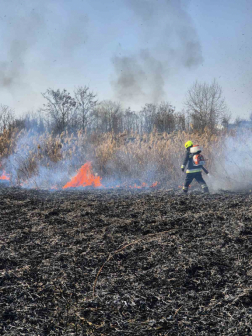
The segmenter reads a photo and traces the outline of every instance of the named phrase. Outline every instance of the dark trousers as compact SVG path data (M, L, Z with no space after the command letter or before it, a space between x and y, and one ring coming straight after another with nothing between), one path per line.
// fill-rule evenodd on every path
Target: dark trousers
M192 182L194 178L201 186L204 192L207 193L209 192L209 190L206 183L203 178L201 172L196 172L198 173L187 173L186 176L185 182L183 188L183 190L186 194L189 186Z

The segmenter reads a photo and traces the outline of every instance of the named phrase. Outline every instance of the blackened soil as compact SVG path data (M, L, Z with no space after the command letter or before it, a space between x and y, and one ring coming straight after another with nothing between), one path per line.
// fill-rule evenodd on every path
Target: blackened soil
M229 194L222 193L205 196L198 194L185 196L169 191L103 191L99 190L54 192L36 191L1 187L0 192L0 334L5 335L192 335L252 335L252 256L252 195L239 193Z

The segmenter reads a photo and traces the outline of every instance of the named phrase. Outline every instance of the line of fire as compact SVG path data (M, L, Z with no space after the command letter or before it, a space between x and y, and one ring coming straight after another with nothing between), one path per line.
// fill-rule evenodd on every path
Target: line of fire
M132 184L116 184L111 186L106 186L106 184L102 184L102 179L99 175L94 173L92 167L92 162L86 162L77 172L66 184L62 186L54 185L47 189L56 190L74 188L84 188L88 187L95 188L128 188L133 189L156 188L160 184L156 181L151 184L146 184L148 183L143 182L139 184L135 183L131 185ZM0 180L5 181L11 182L11 175L4 170L3 169L0 176ZM23 181L19 186L26 187L26 181Z

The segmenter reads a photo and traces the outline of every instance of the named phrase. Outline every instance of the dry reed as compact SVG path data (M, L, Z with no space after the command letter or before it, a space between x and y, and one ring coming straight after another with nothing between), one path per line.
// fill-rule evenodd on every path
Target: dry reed
M29 178L38 173L38 167L54 168L56 164L67 162L67 167L69 174L77 169L87 161L92 161L94 170L104 179L117 179L121 181L129 179L138 179L144 182L150 180L165 183L178 182L181 178L180 166L182 162L185 153L184 144L189 139L202 146L204 155L207 159L207 168L214 169L216 156L221 155L222 149L222 144L221 139L226 136L225 134L213 135L207 129L204 134L190 134L186 132L175 132L170 134L154 132L150 134L122 134L116 135L109 133L98 135L89 135L84 132L78 132L76 135L65 132L57 136L48 133L40 134L27 133L23 131L19 133L14 131L10 132L4 132L0 137L0 161L4 167L6 161L15 158L18 179L20 180Z

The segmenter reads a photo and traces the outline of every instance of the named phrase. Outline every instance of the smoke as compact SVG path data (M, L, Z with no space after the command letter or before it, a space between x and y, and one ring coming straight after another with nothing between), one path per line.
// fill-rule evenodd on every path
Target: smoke
M24 81L24 77L26 69L26 57L30 49L35 45L38 32L43 26L44 20L43 11L28 10L28 16L18 10L20 8L15 9L13 5L13 11L10 18L5 16L6 29L7 33L5 37L5 48L4 52L6 56L5 60L1 60L0 65L0 86L4 89L10 90L14 93L25 85ZM9 2L8 6L10 6Z
M133 12L137 21L141 24L141 41L139 45L139 50L133 54L125 54L121 56L114 56L112 60L115 71L115 79L112 83L116 96L120 101L125 102L129 101L135 103L151 102L155 103L163 99L165 94L165 85L170 76L177 72L182 68L192 68L198 66L202 61L201 47L197 35L190 17L186 10L185 6L181 0L159 0L154 2L153 0L123 0L126 4Z
M76 136L65 133L65 136L60 135L55 137L48 133L39 134L33 130L29 131L22 131L18 136L14 147L11 154L1 162L2 166L10 178L11 185L20 185L25 188L32 188L53 190L60 189L64 186L76 175L78 170L87 162L91 162L94 175L98 174L102 179L102 186L106 188L122 186L121 187L139 186L150 187L156 182L160 182L164 174L158 169L157 158L159 154L152 158L146 158L146 162L140 170L139 155L132 155L132 144L129 143L126 151L122 148L118 148L113 152L110 158L105 155L103 150L107 148L110 143L110 139L105 140L98 144L96 139L94 144L88 136L84 133ZM86 178L90 178L88 172ZM146 147L143 154L145 156Z
M67 181L67 169L70 164L67 162L52 162L46 157L43 158L44 155L39 148L47 148L46 139L31 131L32 132L21 133L16 145L15 151L2 162L11 177L11 181L14 185L19 184L26 188L44 188L49 189L54 186L63 181Z
M250 130L242 129L243 130L238 130L236 136L228 136L224 138L221 144L221 148L212 148L212 152L214 163L212 173L210 170L211 177L208 181L212 190L217 191L221 189L235 191L247 191L252 190L252 135Z
M151 55L148 49L140 51L138 56L126 57L115 57L114 62L115 70L119 75L115 85L117 96L120 101L131 101L136 102L143 101L151 97L151 101L156 102L164 96L164 68L162 62L156 59Z
M0 86L3 97L10 95L14 101L20 100L24 101L26 96L26 104L29 108L29 100L38 98L40 94L35 88L37 83L41 84L49 80L46 77L57 70L58 64L55 62L60 58L60 67L69 62L74 55L75 50L84 44L87 38L86 33L87 19L83 13L78 13L76 7L61 6L61 2L57 0L46 0L42 1L36 0L29 1L3 0L0 5L1 16L1 25L4 31L2 38L3 47L1 51L0 62Z

